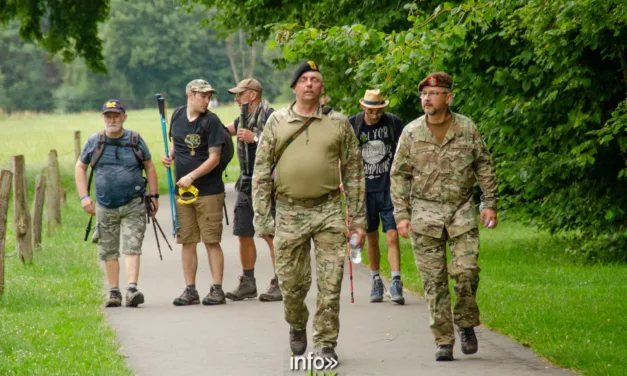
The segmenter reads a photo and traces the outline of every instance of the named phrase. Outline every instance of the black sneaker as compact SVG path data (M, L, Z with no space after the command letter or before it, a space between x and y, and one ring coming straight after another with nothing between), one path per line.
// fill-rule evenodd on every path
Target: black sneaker
M476 353L478 350L478 343L476 335L473 327L462 328L460 327L457 329L461 339L461 347L462 353L467 354L467 355Z
M109 298L107 299L105 303L105 307L120 307L122 302L122 296L119 290L110 290L109 294Z
M136 307L140 304L144 303L144 295L136 289L127 289L126 294L126 300L125 305L128 307Z
M334 359L335 363L332 368L334 368L339 364L338 357L336 353L333 348L329 347L323 347L315 351L315 355L318 357L323 358L329 358Z
M454 360L453 353L453 345L438 345L437 348L435 355L436 361L450 361Z
M307 347L307 340L306 329L300 330L295 329L290 327L289 337L291 350L294 355L303 355Z
M173 304L177 306L184 306L198 304L200 303L199 295L197 290L187 287L182 294L173 301Z
M238 276L239 282L237 287L233 291L226 293L226 298L234 301L238 301L246 299L252 299L257 297L257 291L256 282L255 278L248 277L244 275Z
M202 302L203 305L217 305L224 304L226 303L225 294L223 290L221 289L217 289L213 286L211 286L210 291L203 299Z

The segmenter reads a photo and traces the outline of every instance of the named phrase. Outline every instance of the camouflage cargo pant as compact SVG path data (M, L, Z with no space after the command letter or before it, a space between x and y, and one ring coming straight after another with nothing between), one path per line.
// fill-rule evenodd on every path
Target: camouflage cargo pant
M453 238L449 238L445 231L443 237L439 239L413 232L411 237L415 260L423 282L424 294L430 313L430 328L434 336L437 345L454 344L455 340L453 323L461 327L468 327L480 325L478 306L475 299L479 281L479 273L480 269L477 264L479 253L479 236L477 228L470 231ZM452 313L448 279L449 275L455 280L456 303ZM451 252L451 262L447 269L446 248L447 241Z
M98 255L100 260L103 261L118 259L120 255L120 236L122 240L122 253L129 255L141 255L142 251L142 246L146 225L146 209L144 204L142 198L136 198L127 204L115 209L110 209L97 205L96 212L96 228L91 240L98 244Z
M310 239L314 241L318 292L316 309L313 324L313 342L315 348L326 347L336 348L339 331L339 301L343 276L347 245L345 224L338 197L312 208L306 208L277 201L276 214L275 254L276 260L276 272L283 295L285 318L292 328L301 330L306 328L309 312L304 301L311 285Z

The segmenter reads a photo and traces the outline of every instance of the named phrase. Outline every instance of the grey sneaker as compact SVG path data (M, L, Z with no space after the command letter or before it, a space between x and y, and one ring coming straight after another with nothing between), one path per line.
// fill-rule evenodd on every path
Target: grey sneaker
M300 330L295 329L290 327L289 337L290 341L290 346L291 350L294 355L303 355L307 347L307 340L306 329Z
M199 295L197 290L193 290L188 287L187 286L183 293L173 301L173 304L177 306L182 306L198 304L200 303Z
M144 303L144 295L136 289L127 289L126 294L126 301L125 305L128 307L136 307L140 304Z
M402 305L406 302L403 296L403 284L400 278L394 279L393 277L389 290L391 301L397 304Z
M384 287L383 283L380 277L380 276L377 275L373 277L372 282L370 298L370 302L373 303L383 302Z
M225 304L226 302L224 291L222 289L218 290L212 285L210 289L210 292L203 298L202 303L204 305L216 305Z
M438 345L437 348L435 356L437 362L438 361L450 361L454 360L453 353L453 345Z
M282 301L283 299L282 293L279 286L278 280L276 277L271 280L266 293L262 293L259 297L259 300L265 302Z
M248 277L243 275L238 277L239 283L237 287L231 292L226 293L226 298L234 301L238 301L249 298L257 298L257 291L256 282L255 278Z
M476 353L478 350L478 342L473 327L462 328L460 327L457 329L461 339L461 347L462 353L467 354L467 355Z
M106 301L105 303L105 307L120 307L121 305L122 300L122 296L119 290L113 291L109 290L109 297Z

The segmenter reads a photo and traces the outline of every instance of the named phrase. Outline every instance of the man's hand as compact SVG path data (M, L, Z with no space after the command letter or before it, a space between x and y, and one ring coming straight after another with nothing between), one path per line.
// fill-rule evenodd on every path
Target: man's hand
M95 215L95 208L93 203L90 197L84 198L86 199L81 200L81 205L84 211L92 215Z
M410 220L402 220L396 225L399 234L404 238L409 238L409 237L411 233L411 224Z
M185 189L189 188L192 184L194 180L189 174L187 175L182 177L176 184L176 185Z
M357 241L362 247L364 243L366 238L366 232L364 229L360 228L359 228L355 230L350 230L348 233L348 237L346 238L350 241L351 236L352 238L353 233L357 233L358 235Z
M166 168L170 168L171 164L173 163L173 159L172 159L167 156L163 156L161 160L163 164Z
M250 144L255 143L254 138L256 134L253 132L247 129L238 129L238 140Z
M491 209L483 209L480 214L480 220L485 228L487 229L491 229L496 228L497 224L498 224L497 213L495 210Z
M152 203L151 210L151 216L154 217L155 217L159 208L159 204L158 199L153 197L154 198L151 198Z

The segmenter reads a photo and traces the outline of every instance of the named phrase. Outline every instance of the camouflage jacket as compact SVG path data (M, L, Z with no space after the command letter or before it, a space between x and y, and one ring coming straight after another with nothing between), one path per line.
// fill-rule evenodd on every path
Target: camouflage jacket
M452 238L477 227L477 214L472 201L472 188L477 180L483 193L481 199L485 207L496 210L498 197L496 174L488 151L473 121L462 115L452 113L453 122L440 145L426 123L426 116L422 116L408 124L401 135L391 170L391 192L395 222L411 219L412 231L437 238L442 237L444 227Z
M271 200L276 193L296 198L309 198L318 197L339 188L339 175L341 171L348 207L351 229L365 228L365 182L363 166L357 140L346 118L338 113L329 116L322 114L319 107L313 117L316 118L305 133L301 134L294 142L287 147L272 176L271 172L275 162L275 155L289 136L303 125L303 119L292 110L293 105L275 112L269 118L262 133L257 150L252 186L254 217L254 226L259 235L274 235L274 221L271 215ZM310 155L315 150L317 154L320 149L324 150L328 155Z

